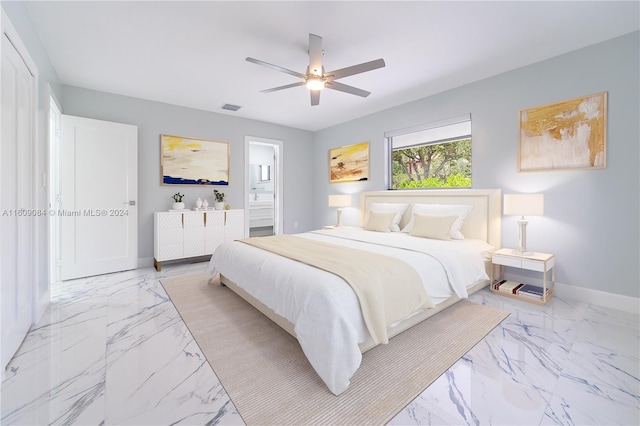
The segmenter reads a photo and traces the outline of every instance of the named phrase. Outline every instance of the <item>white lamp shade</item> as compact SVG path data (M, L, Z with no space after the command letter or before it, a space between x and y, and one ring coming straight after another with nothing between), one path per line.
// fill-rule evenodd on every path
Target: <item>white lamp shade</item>
M544 214L544 198L543 194L505 194L504 197L503 211L504 215L531 216L540 216Z
M330 194L328 197L328 203L329 207L348 207L352 205L352 196L347 194Z

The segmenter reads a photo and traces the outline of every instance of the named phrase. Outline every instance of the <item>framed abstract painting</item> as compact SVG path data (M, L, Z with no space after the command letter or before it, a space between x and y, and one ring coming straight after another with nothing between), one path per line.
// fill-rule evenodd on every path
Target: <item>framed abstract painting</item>
M167 135L161 135L161 185L229 185L229 143Z
M368 181L369 177L369 141L357 144L335 148L329 150L329 179L330 183L356 182L364 181Z
M591 95L541 106L521 110L519 120L519 171L538 171L572 169L601 169L606 167L606 147L607 91Z

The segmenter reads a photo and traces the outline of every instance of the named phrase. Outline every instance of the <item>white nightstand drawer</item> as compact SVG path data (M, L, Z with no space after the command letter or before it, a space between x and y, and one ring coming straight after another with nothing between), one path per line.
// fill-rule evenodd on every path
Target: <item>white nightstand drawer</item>
M514 267L518 267L518 268L522 267L522 260L517 258L505 256L496 255L492 255L492 261L495 265L496 264Z
M495 264L519 268L529 270L543 272L550 270L554 265L554 257L552 257L548 260L529 258L509 256L496 254L493 254L492 261ZM546 269L545 266L545 260L546 260Z
M544 262L525 260L527 259L523 259L521 268L523 269L537 271L543 272L544 270Z

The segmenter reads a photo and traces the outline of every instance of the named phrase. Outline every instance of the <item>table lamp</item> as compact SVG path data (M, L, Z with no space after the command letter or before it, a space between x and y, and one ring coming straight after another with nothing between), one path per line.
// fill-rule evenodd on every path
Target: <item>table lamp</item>
M352 196L345 194L330 194L328 197L328 203L329 207L337 207L337 227L342 226L342 213L343 207L348 207L352 205Z
M514 253L522 256L531 256L534 252L528 252L526 248L526 227L528 223L524 216L539 216L543 215L544 209L544 199L543 194L505 194L504 197L503 211L504 215L516 215L521 217L517 222L519 227L518 234L518 249L514 250Z

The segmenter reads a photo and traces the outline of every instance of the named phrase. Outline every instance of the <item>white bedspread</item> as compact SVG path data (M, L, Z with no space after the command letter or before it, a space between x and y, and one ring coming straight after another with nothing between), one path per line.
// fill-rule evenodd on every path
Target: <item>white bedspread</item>
M219 272L241 287L261 302L292 323L299 342L305 354L316 371L332 392L337 396L347 389L350 379L360 365L361 355L358 344L368 339L368 333L360 312L358 301L351 287L339 277L330 273L262 250L239 242L230 242L220 245L210 260L208 271L211 278ZM420 275L427 292L436 305L455 295L462 298L467 297L467 288L480 281L488 279L484 266L484 254L494 248L482 241L469 239L445 241L414 237L403 233L380 233L351 228L336 228L297 235L305 237L370 251L402 259L410 263Z

